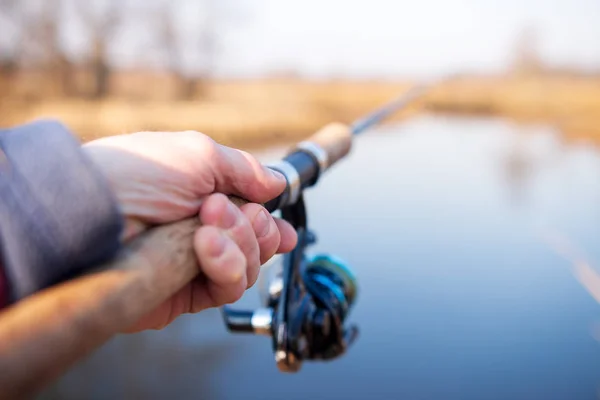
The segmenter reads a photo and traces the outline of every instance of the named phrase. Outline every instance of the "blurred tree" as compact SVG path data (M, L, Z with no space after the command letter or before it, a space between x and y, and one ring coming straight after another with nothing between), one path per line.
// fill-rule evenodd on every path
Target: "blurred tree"
M148 64L143 61L154 50L162 61L163 69L174 76L177 83L176 96L181 99L192 99L203 95L204 83L213 76L221 38L232 21L237 27L242 19L247 17L242 10L241 1L231 2L224 0L0 0L0 25L4 29L0 39L0 74L6 78L13 73L19 73L19 86L25 82L35 96L49 95L47 88L57 88L64 95L85 95L97 99L110 95L111 77L119 66L137 64L137 68L147 68ZM121 57L115 58L117 51L121 51Z
M113 71L109 56L110 47L114 42L118 29L125 19L124 4L124 0L107 0L100 2L88 0L74 0L77 7L77 11L83 23L83 27L87 30L90 46L88 53L88 64L91 70L94 82L91 97L96 99L104 97L109 93L109 82L111 74Z
M61 25L63 21L62 14L64 10L64 0L45 0L41 9L40 20L38 24L38 41L40 46L45 54L45 62L47 70L59 85L60 91L66 96L74 94L73 73L73 64L64 49L64 45L62 41L62 30Z
M165 58L168 71L174 76L176 83L176 97L183 99L190 99L194 97L196 89L196 80L187 76L182 69L182 65L184 60L185 48L180 33L177 29L175 10L181 2L165 0L158 10L158 46L162 51Z
M515 51L515 58L513 68L514 72L519 75L533 75L541 73L543 70L543 64L538 53L539 41L537 31L532 27L527 27L522 30L517 40L517 43Z
M26 68L43 70L47 76L49 85L37 88L37 96L46 95L50 92L65 95L72 94L73 87L72 70L73 64L65 51L61 38L62 32L62 13L64 9L64 0L46 0L42 2L38 2L31 0L1 0L0 5L0 15L3 21L3 29L5 33L4 41L0 42L1 72L10 82L21 68Z
M12 27L9 25L13 24L18 17L18 0L0 0L0 25L3 26L3 36L1 41L0 39L0 82L2 93L5 93L5 85L10 82L10 79L16 71L18 67L18 62L16 48L10 39L10 37L15 35L14 32L11 36L11 32L15 30L14 26Z
M182 10L186 10L190 3L183 0L163 0L161 5L157 10L158 28L158 44L166 60L168 71L175 76L177 84L176 96L180 99L188 100L203 95L204 81L211 73L211 65L216 54L217 43L219 36L219 23L221 15L219 11L219 5L217 0L204 0L193 5L200 8L193 10L197 15L197 22L193 24L180 24L182 16L177 14Z

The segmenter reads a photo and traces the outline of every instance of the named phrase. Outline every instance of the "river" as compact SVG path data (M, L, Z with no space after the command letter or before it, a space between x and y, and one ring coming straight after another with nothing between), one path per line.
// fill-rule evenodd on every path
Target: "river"
M558 133L544 126L521 126L505 120L426 116L395 126L375 130L357 139L351 156L332 169L319 186L307 192L309 222L321 240L313 250L332 252L348 261L359 277L359 297L349 320L358 324L361 332L355 347L344 357L329 363L305 364L300 374L287 375L277 372L268 338L227 334L217 310L181 318L166 330L116 338L60 380L43 398L84 399L330 399L598 399L600 395L600 309L598 288L591 287L597 259L600 263L600 151L592 147L563 143ZM257 288L252 288L239 303L258 305ZM281 148L259 154L265 161L278 156ZM582 265L588 269L580 280Z

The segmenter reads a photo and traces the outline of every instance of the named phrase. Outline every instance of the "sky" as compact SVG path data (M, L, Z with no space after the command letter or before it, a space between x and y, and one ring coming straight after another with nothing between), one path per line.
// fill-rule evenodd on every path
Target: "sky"
M218 64L220 73L235 74L260 74L270 70L293 70L309 76L357 76L366 77L389 76L417 76L432 77L465 70L484 72L502 70L510 64L518 39L526 29L535 31L541 58L553 65L572 66L585 69L600 69L600 0L423 0L410 2L397 0L251 0L239 1L249 20L229 28L223 39L224 52Z
M150 9L162 2L176 5L177 30L189 40L198 39L198 27L204 24L203 16L214 15L209 21L218 30L219 54L212 62L212 68L218 76L249 77L288 72L316 78L345 77L375 78L437 77L458 72L495 72L505 70L512 61L517 42L526 29L535 33L541 58L551 65L600 71L600 0L421 0L415 1L385 0L122 0L120 6ZM139 64L147 66L164 58L152 44L158 30L158 24L133 13L136 17L128 20L123 34L119 35L113 50L113 58L121 65ZM74 55L86 47L85 26L78 25L74 17L64 30L65 44ZM204 59L192 51L185 51L184 56L185 69L192 70L203 63ZM203 8L207 3L217 7L217 13L206 13ZM105 0L69 0L100 4ZM10 41L10 30L4 30L4 39Z

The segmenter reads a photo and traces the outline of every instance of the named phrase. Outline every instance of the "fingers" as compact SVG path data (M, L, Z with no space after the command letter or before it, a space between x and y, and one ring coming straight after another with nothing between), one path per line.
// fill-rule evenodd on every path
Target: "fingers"
M291 251L297 242L296 232L286 221L273 218L261 205L250 203L237 209L225 195L215 194L206 198L200 211L201 227L196 231L193 244L198 261L203 273L179 291L174 296L147 315L126 331L130 333L148 329L162 329L183 313L195 313L208 308L234 303L242 297L246 289L252 286L258 278L260 266L277 253Z
M215 194L206 198L201 207L200 214L200 219L202 224L209 225L222 229L225 234L230 238L243 254L246 263L244 272L248 272L252 275L256 274L260 266L260 248L257 241L255 230L259 230L261 234L269 228L269 222L267 217L259 215L255 217L251 220L225 196L221 194Z
M194 247L203 272L207 279L205 289L212 305L230 304L240 299L247 287L246 266L246 258L241 250L233 240L223 230L213 226L201 226L194 236Z
M259 258L260 264L258 268L248 268L248 287L254 285L259 275L260 266L270 259L278 250L280 242L280 234L274 219L261 205L254 203L250 203L240 207L241 210L251 223L254 229L255 236L259 249Z
M252 266L248 266L247 273L248 288L255 284L260 272L260 267L270 259L277 253L288 252L294 248L297 242L297 234L291 225L286 221L274 218L265 208L258 204L254 203L248 203L239 208L248 219L252 225L259 249L259 255L260 265L256 267Z
M253 227L249 219L245 217L241 210L237 207L223 194L214 194L207 197L203 202L199 214L201 223L205 225L211 225L223 229L228 236L239 246L246 258L249 268L260 266L260 250L256 238Z
M287 222L274 218L259 204L249 203L237 208L224 194L214 194L207 197L202 204L199 217L203 226L196 233L194 245L202 270L207 279L206 288L214 305L228 304L237 301L243 294L244 290L254 285L260 273L260 266L279 252L287 252L292 250L297 241L296 232Z
M213 161L217 164L214 169L216 187L215 190L222 193L233 194L256 203L264 203L275 198L283 192L286 186L286 180L284 176L262 165L258 160L248 153L243 151L220 145L216 145L218 149L217 154Z
M280 234L280 240L279 247L276 253L287 253L291 251L296 247L298 239L297 234L293 227L286 221L281 219L275 219L276 225Z

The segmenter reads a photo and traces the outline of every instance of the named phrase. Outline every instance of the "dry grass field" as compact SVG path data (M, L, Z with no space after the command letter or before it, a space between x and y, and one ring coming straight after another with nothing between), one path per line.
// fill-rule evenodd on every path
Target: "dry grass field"
M549 124L559 129L567 141L585 141L600 145L600 78L552 76L514 77L505 77L477 78L470 77L449 82L435 89L428 97L426 105L429 111L436 112L488 115L506 117L521 123L538 122Z
M52 97L30 100L6 98L0 102L0 126L10 126L39 118L58 118L72 128L84 141L103 136L145 130L175 131L180 130L195 130L203 132L228 145L243 147L261 146L267 143L283 142L304 137L332 120L347 122L399 95L411 86L412 82L362 82L340 81L320 82L283 79L211 82L205 85L202 100L183 101L167 99L163 96L136 94L136 88L146 87L146 93L161 93L168 84L158 78L143 77L136 80L130 77L121 81L121 92L128 95L114 95L98 101ZM600 78L553 76L519 77L515 76L477 77L470 76L451 80L435 87L420 101L391 119L398 121L420 112L499 116L525 123L532 122L547 123L560 128L566 140L586 141L600 144Z

